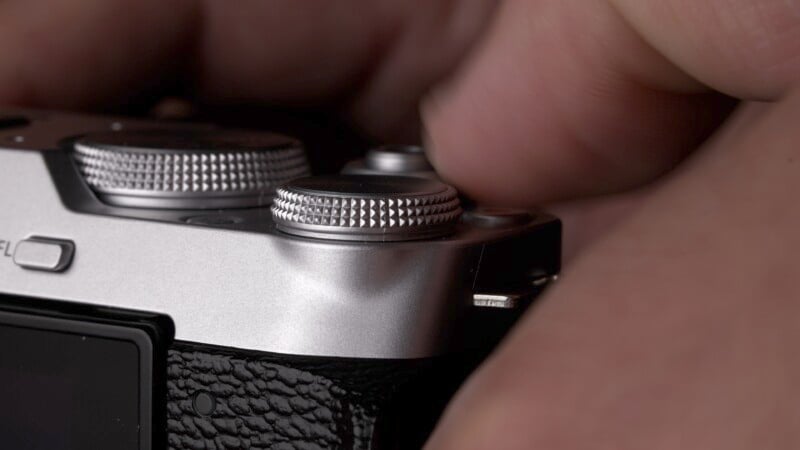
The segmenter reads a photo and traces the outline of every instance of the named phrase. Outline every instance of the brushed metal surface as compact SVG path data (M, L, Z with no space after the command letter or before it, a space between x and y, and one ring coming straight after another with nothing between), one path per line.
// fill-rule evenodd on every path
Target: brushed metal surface
M323 240L293 236L278 231L267 207L217 212L226 218L235 213L236 220L214 221L214 212L121 208L100 203L83 183L77 170L60 151L65 138L108 129L152 128L153 123L31 111L25 113L33 122L28 128L0 130L0 237L4 250L0 255L0 293L160 313L174 320L177 340L288 354L375 358L417 358L452 352L454 331L464 324L462 318L473 312L473 289L486 287L485 282L476 282L484 271L503 273L503 265L532 271L536 240L519 241L553 219L543 215L522 226L493 228L457 223L450 235L432 240L370 243ZM17 243L34 235L73 241L77 251L68 271L57 273L23 270L10 258ZM488 260L492 243L511 243L522 259L512 261ZM51 165L53 155L68 163Z

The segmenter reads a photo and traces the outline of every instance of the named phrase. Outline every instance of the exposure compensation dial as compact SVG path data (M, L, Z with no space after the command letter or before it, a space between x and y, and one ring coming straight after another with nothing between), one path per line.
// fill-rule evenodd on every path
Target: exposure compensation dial
M276 134L229 130L157 130L109 132L86 135L74 143L73 157L86 182L104 202L119 206L153 208L190 209L230 208L262 206L270 203L277 187L284 182L310 174L304 151L299 141Z
M311 177L294 180L279 188L272 208L273 218L278 229L290 234L325 239L367 241L401 241L430 238L445 235L451 232L462 212L456 190L452 187L437 180L411 177L371 175L336 175L330 176Z

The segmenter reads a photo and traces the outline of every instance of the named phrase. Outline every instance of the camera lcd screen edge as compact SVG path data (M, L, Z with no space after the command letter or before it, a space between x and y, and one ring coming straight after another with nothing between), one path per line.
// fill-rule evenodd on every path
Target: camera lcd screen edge
M140 427L140 359L139 350L133 342L83 334L76 334L0 323L0 447L21 450L80 450L92 448L113 448L119 450L140 450Z

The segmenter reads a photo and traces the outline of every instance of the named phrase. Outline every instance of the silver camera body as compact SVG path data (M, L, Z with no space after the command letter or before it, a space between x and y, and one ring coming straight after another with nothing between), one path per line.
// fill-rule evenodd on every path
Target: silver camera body
M368 361L373 364L431 360L456 354L488 352L536 295L559 273L561 223L546 213L471 207L435 175L417 147L382 147L345 167L344 174L310 175L300 141L275 134L222 129L210 126L23 110L4 110L0 112L0 294L11 299L9 312L36 316L38 311L83 308L77 316L128 314L159 317L168 336L153 347L164 347L152 367L166 366L163 387L151 389L152 411L141 421L153 420L149 435L139 437L140 448L222 448L226 438L251 448L398 448L386 438L376 439L385 411L373 408L357 433L340 427L316 437L300 431L301 437L235 422L236 417L266 417L268 412L256 410L253 398L267 394L250 393L249 410L237 414L234 401L210 385L175 384L171 378L192 379L192 367L172 370L173 362L206 348L226 359L235 373L236 361L260 361L260 354L305 361L324 358L341 364L336 373L346 373L349 362ZM220 432L212 436L202 430L203 419ZM468 371L450 381L454 391ZM401 392L390 381L385 392ZM193 347L172 354L177 344ZM286 410L281 417L306 416ZM232 419L228 428L213 420ZM348 382L345 374L331 383ZM297 370L314 373L308 364Z

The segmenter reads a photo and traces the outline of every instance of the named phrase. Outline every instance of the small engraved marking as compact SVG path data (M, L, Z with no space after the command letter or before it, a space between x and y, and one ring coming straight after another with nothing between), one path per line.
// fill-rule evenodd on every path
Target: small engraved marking
M0 254L1 254L6 257L10 257L12 256L13 242L5 240L0 240Z

